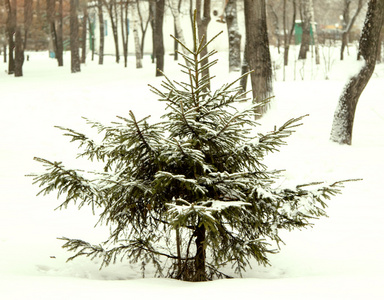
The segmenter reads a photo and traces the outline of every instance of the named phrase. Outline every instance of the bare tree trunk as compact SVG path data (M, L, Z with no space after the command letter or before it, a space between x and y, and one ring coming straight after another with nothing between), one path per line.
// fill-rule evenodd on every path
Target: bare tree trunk
M252 70L251 79L253 98L255 102L261 102L272 95L272 68L266 20L266 4L265 0L244 0L246 34L247 60L250 70ZM267 110L267 106L259 107L257 112L261 115Z
M62 0L59 1L59 28L56 28L56 1L54 0L47 0L47 16L49 25L52 44L54 53L58 63L58 66L63 66L63 49L62 42L63 44L62 35L62 17L63 13Z
M7 47L6 43L4 43L3 48L3 56L4 54L3 61L5 63L7 63Z
M95 47L95 29L94 22L90 19L92 18L88 17L88 25L90 33L90 43L91 57L91 61L94 61Z
M239 71L241 67L241 35L239 30L237 14L237 7L236 0L228 0L227 4L225 8L225 17L227 25L229 46L229 71L231 72L235 71Z
M312 30L313 36L313 40L315 48L315 61L317 65L320 64L319 47L318 43L318 39L316 25L314 13L313 0L309 0L309 6L310 22Z
M311 40L310 31L310 19L309 4L309 0L301 0L301 6L303 14L302 23L302 37L301 44L299 52L299 56L298 59L305 59L307 58L307 54Z
M11 0L5 0L5 4L7 12L6 28L8 39L8 49L9 53L8 58L8 74L14 74L15 70L15 61L14 57L15 43L14 37L16 32L16 26L17 22L16 17L17 17L16 12L17 3L16 0L12 0L12 5L10 1Z
M155 63L156 53L156 12L156 2L153 0L149 2L150 8L149 6L150 12L150 22L152 30L152 63Z
M62 66L64 65L63 58L63 50L64 52L63 45L63 0L59 0L58 3L59 5L58 10L57 23L56 42L57 42L56 47L56 51L55 55L58 62L58 66Z
M105 30L104 26L103 7L103 0L98 0L97 6L98 10L99 30L99 57L98 64L102 65L103 64L104 52L104 40Z
M155 35L156 45L155 49L156 55L156 76L161 76L163 75L162 71L164 71L164 54L165 56L163 37L163 24L164 14L165 4L165 0L157 0L156 4L155 25Z
M243 59L241 67L241 74L242 76L239 84L242 88L242 89L245 93L247 89L247 86L248 76L244 76L248 71L249 73L249 68L247 55L247 51L248 47L247 46L247 42L246 42L244 51L243 55Z
M289 33L287 33L286 23L287 25L286 16L286 4L287 0L284 0L283 7L283 24L284 30L283 28L284 34L284 66L288 66L289 56L289 49L294 30L296 17L296 0L292 0L293 6L292 8L293 12L291 27Z
M136 68L141 68L143 67L142 62L142 56L143 58L139 34L138 29L138 24L139 22L137 14L138 14L138 1L133 4L134 6L131 11L132 11L132 23L134 38L135 48L136 64Z
M120 9L121 23L121 29L122 41L123 49L124 63L124 67L126 68L128 64L128 39L129 35L128 22L128 10L129 6L128 2L122 2L121 5Z
M22 67L24 62L24 45L21 32L20 26L17 26L15 37L15 65L14 76L17 77L22 77L23 75L23 71Z
M81 71L80 66L79 45L79 33L79 28L77 10L76 0L70 0L70 39L71 61L71 71L72 73L76 73Z
M343 17L345 24L342 34L342 41L340 55L340 60L344 60L344 50L348 43L348 36L354 24L357 17L361 10L363 5L363 1L359 0L357 9L356 10L352 18L349 18L349 7L352 0L344 0L344 6Z
M276 38L278 52L280 55L280 43L281 45L280 38L280 32L278 19L279 19L277 12L275 10L273 5L272 4L268 4L269 10L271 13L273 17L273 23L275 28L274 28L275 30L273 31Z
M141 48L141 58L143 58L144 54L144 50L145 38L149 23L150 23L151 17L151 11L150 13L151 5L150 1L148 1L148 10L149 10L147 19L145 21L144 19L141 12L140 2L139 0L135 0L137 1L137 12L139 17L139 21L141 32L141 40L140 44Z
M365 61L365 65L361 69L358 74L351 78L344 88L334 115L331 133L331 140L338 143L351 145L352 141L352 135L355 112L359 98L365 88L371 77L375 68L378 45L380 33L383 24L384 14L384 0L370 0L365 22L360 40L359 48L359 52Z
M211 4L210 0L196 0L196 20L198 31L198 39L201 40L204 38L205 42L207 42L207 31L208 25L211 19L210 15L211 13L210 8ZM208 54L208 48L206 47L201 51L200 56L200 58L202 58ZM201 64L200 62L202 68L207 64L209 63L208 58L201 60ZM202 75L207 77L208 79L209 77L209 70L208 68L203 71ZM203 9L200 1L204 1L203 5ZM210 85L208 83L207 88L210 89Z
M171 0L169 4L174 20L175 33L175 37L183 44L186 45L183 30L181 26L181 24L179 6L181 2L178 0ZM177 58L177 46L178 44L175 40L175 61ZM188 51L183 47L181 47L181 51L186 55L188 55Z
M118 64L120 60L119 45L117 23L118 22L117 9L117 5L116 0L109 0L109 3L105 2L110 19L112 28L112 32L114 40L115 46L115 55L116 61Z
M86 61L86 50L87 32L87 27L88 13L88 9L86 5L83 7L83 11L82 28L82 43L81 50L82 48L81 57L81 63L85 63Z

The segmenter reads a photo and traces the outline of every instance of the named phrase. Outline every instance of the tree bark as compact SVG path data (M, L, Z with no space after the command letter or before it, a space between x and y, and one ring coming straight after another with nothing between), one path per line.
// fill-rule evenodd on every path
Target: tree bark
M98 64L101 65L103 64L104 52L104 40L105 30L104 26L103 9L103 0L98 0L97 6L98 10L99 30L99 54L98 52L99 57Z
M150 22L152 30L152 63L155 63L156 55L156 40L157 42L156 35L156 2L152 0L152 1L149 2L150 7L149 8L150 18Z
M287 25L286 16L286 4L287 0L284 0L283 7L283 17L284 45L284 66L288 66L289 56L289 51L290 45L294 30L296 17L296 0L292 0L293 6L292 8L293 12L291 27L289 33L287 32L286 23Z
M17 77L22 77L23 75L23 69L22 69L24 61L24 45L21 32L20 26L17 26L16 32L15 35L15 65L14 76Z
M361 68L360 72L349 80L344 89L338 103L334 116L331 133L331 140L337 143L351 145L352 143L352 135L355 112L359 98L370 79L374 71L380 33L383 24L384 12L384 0L370 0L364 26L360 40L359 48L359 52L365 61L365 65Z
M243 91L244 92L246 92L247 88L247 86L248 76L244 76L248 71L249 73L249 67L248 63L247 50L248 48L246 43L243 55L243 59L241 67L241 74L242 76L239 84Z
M57 42L55 55L58 62L58 66L62 66L64 65L63 58L63 50L64 52L63 45L63 0L59 0L58 4L59 4L58 10L57 23L57 31L56 42Z
M195 243L196 247L195 264L195 272L194 281L207 281L206 266L206 255L205 244L204 246L205 241L206 231L204 226L199 226L195 231L196 238Z
M229 71L231 72L235 71L239 71L241 67L241 35L239 30L237 14L237 7L236 0L228 0L227 4L225 8L225 16L227 27L228 32L229 52Z
M275 36L276 40L277 47L278 51L278 54L280 54L280 44L281 44L280 40L280 36L279 21L278 23L279 17L273 5L272 4L268 4L269 10L273 18L273 22L274 28L273 32Z
M309 4L309 0L301 0L301 6L303 14L303 17L301 21L302 27L302 37L301 44L299 52L299 56L298 59L305 59L307 58L307 54L311 40L310 31L310 19Z
M107 9L110 19L112 28L112 32L114 40L115 48L115 57L116 63L119 63L120 59L119 46L118 32L117 25L118 20L117 11L117 5L116 0L109 0L109 2L105 2L108 0L103 0Z
M245 21L246 31L247 62L251 71L251 79L253 98L256 103L264 100L272 95L272 68L266 20L266 0L244 0ZM259 106L257 113L261 116L267 109L267 105Z
M81 45L82 43L81 50L82 48L81 57L81 63L85 63L86 61L86 50L87 32L87 27L88 13L88 9L85 3L85 7L84 5L83 10L82 29L82 36Z
M175 37L183 44L186 45L184 34L181 24L180 15L180 8L179 6L181 2L178 0L171 0L170 2L170 6L171 10L174 20ZM175 48L175 60L177 60L177 55L178 43L179 42L175 41L174 50ZM181 51L186 55L188 56L188 51L183 47L181 47Z
M155 23L155 35L156 45L155 49L156 63L156 76L161 76L163 75L162 71L164 71L164 58L165 50L164 52L163 31L163 24L164 14L165 4L165 0L157 0L156 4Z
M139 22L137 14L138 14L138 2L136 2L132 5L134 6L131 11L132 11L132 29L134 36L135 50L136 64L136 68L141 68L143 67L142 62L142 57L143 57L141 45L139 35L138 28L138 24Z
M71 71L72 73L76 73L81 71L80 66L79 45L78 34L79 36L79 28L77 10L76 0L70 0L70 39L71 61Z
M14 37L16 32L16 16L17 18L16 11L15 7L16 9L17 4L16 0L12 0L12 5L10 1L11 0L5 0L5 4L7 12L6 29L8 40L8 52L9 50L8 59L8 74L14 74L15 70L15 61L14 57L15 43Z
M348 38L350 31L352 28L354 24L357 17L361 10L363 5L363 1L359 0L357 9L356 10L352 18L349 18L349 7L352 0L344 0L344 10L343 12L344 28L342 33L342 37L341 42L342 40L340 55L340 60L344 60L344 50L348 43Z
M309 6L310 22L312 30L313 37L313 41L315 48L315 61L318 66L320 63L319 48L318 41L317 30L315 20L314 11L313 0L309 0Z
M207 39L207 33L208 25L211 19L210 15L211 13L210 8L211 4L210 0L196 0L196 20L198 31L198 39L200 42L203 38L205 42L209 41ZM208 49L206 46L200 53L200 58L202 58L208 54ZM201 60L200 64L202 69L206 64L208 64L209 63L208 58ZM208 79L209 77L209 70L208 68L203 71L202 75L207 77ZM206 88L210 89L210 84L208 84ZM205 1L203 2L203 6L202 8L201 1Z
M140 44L141 50L141 58L143 58L144 54L144 47L146 34L151 18L151 11L150 13L151 5L150 1L148 1L148 16L146 20L144 20L144 19L141 12L140 2L141 1L137 0L137 11L139 19L140 23L139 21L141 32L141 39Z
M58 29L56 26L56 0L47 0L47 16L50 30L51 40L53 48L54 53L58 63L58 66L63 66L63 41L62 36L63 32L62 25L63 9L62 0L59 1L58 22Z

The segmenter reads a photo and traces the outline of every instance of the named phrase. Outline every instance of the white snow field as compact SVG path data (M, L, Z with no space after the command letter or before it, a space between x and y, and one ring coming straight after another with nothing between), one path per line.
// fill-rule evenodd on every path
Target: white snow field
M81 211L71 205L67 210L54 210L61 203L54 194L36 197L38 188L26 174L43 171L42 165L32 160L35 156L63 162L67 167L82 168L88 166L88 162L75 160L78 145L70 143L54 125L73 128L81 132L92 132L81 116L107 123L116 120L115 115L127 116L130 109L140 118L151 114L153 122L157 121L165 108L149 90L147 83L159 87L162 78L154 78L155 68L148 55L144 59L144 69L136 70L133 56L129 58L129 66L125 69L122 64L116 64L113 57L106 57L105 65L100 66L89 58L81 73L71 75L69 53L63 68L57 68L55 60L49 59L47 53L29 53L30 59L24 66L24 78L15 78L6 74L6 63L0 63L0 299L168 299L370 299L384 299L384 241L384 197L382 192L384 163L384 64L378 65L373 76L361 97L357 108L352 146L342 146L328 141L334 111L340 94L347 80L359 68L353 46L350 54L343 63L337 60L338 48L331 51L333 56L328 56L328 49L323 49L322 64L316 67L311 57L305 64L291 60L283 82L282 55L273 52L276 69L274 87L275 98L269 111L260 121L260 131L267 132L291 118L309 114L279 153L269 155L265 163L272 169L286 169L285 184L298 184L325 180L330 182L360 177L362 181L347 183L342 193L328 202L328 218L316 220L313 229L281 233L284 243L279 254L270 256L272 267L261 267L256 264L240 278L201 283L189 283L153 277L149 266L144 275L140 265L129 265L125 260L99 271L99 262L81 258L65 263L70 254L61 248L62 242L57 237L81 238L98 244L107 238L108 228L93 227L97 219L86 206ZM237 77L240 73L228 74L227 53L218 53L219 63L212 71L217 77L213 84L220 85ZM170 78L178 79L178 67L171 56L166 56L165 72ZM324 59L332 59L331 71L325 72ZM290 54L295 57L297 53L293 47ZM327 73L330 80L324 79Z

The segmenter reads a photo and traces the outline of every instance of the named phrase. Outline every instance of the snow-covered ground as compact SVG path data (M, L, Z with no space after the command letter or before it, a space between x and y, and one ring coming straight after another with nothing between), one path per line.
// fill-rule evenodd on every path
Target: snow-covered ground
M149 90L147 84L159 86L162 78L154 78L155 68L148 55L144 60L144 69L135 70L133 56L127 69L113 62L113 57L107 57L103 67L89 60L80 74L69 73L69 55L64 68L56 68L56 61L49 59L47 53L30 53L30 61L25 63L23 78L15 78L5 74L6 64L0 63L0 299L99 299L112 298L147 299L231 299L235 298L270 299L383 299L384 267L384 222L383 218L384 200L380 187L383 182L384 159L384 65L379 65L358 103L352 146L341 146L328 141L334 109L346 80L358 68L353 49L344 63L337 60L338 48L333 51L334 58L329 75L330 80L325 80L324 59L329 59L324 49L321 66L316 66L311 58L304 64L291 61L284 82L280 56L274 52L276 72L275 95L270 111L261 120L260 130L265 132L293 117L308 114L303 124L278 153L269 156L266 162L271 168L286 169L286 181L298 184L322 180L331 181L361 177L363 181L347 183L342 194L329 201L328 218L315 221L315 226L308 230L281 233L285 242L279 254L271 256L272 267L261 267L256 264L242 278L202 283L189 283L166 279L150 278L150 269L144 276L140 266L132 266L123 261L99 271L99 262L79 259L66 263L69 253L61 249L62 241L55 238L64 236L84 239L96 243L103 241L108 233L106 228L94 227L97 219L87 207L81 210L71 206L66 210L54 210L61 202L53 195L36 197L38 188L26 174L42 171L41 166L32 160L35 156L62 161L68 166L80 168L88 162L74 160L77 145L70 143L54 125L58 125L89 132L82 116L106 123L114 121L116 115L127 116L130 109L139 117L150 115L155 122L163 111L163 106ZM217 76L215 83L219 85L234 78L240 74L228 74L226 53L219 53L220 62L213 71ZM168 55L165 72L172 78L178 77L178 67Z

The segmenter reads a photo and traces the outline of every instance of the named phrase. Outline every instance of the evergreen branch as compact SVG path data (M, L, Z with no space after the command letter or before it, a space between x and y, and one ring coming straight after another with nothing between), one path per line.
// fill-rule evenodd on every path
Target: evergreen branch
M193 55L195 53L188 48L190 47L188 47L177 38L171 34L169 35L180 45L191 54ZM178 53L182 55L182 53L180 52Z
M99 206L101 204L97 201L100 199L100 195L97 190L97 187L92 185L91 181L84 178L76 172L80 170L66 170L61 162L51 162L45 159L35 157L34 160L44 164L46 168L49 172L41 175L34 175L35 178L33 184L39 183L39 187L45 186L37 195L43 194L46 195L55 190L57 190L57 198L62 194L66 194L66 200L58 208L62 207L66 208L70 201L76 202L77 199L82 199L78 207L81 208L86 202L91 203L93 208L95 204Z

